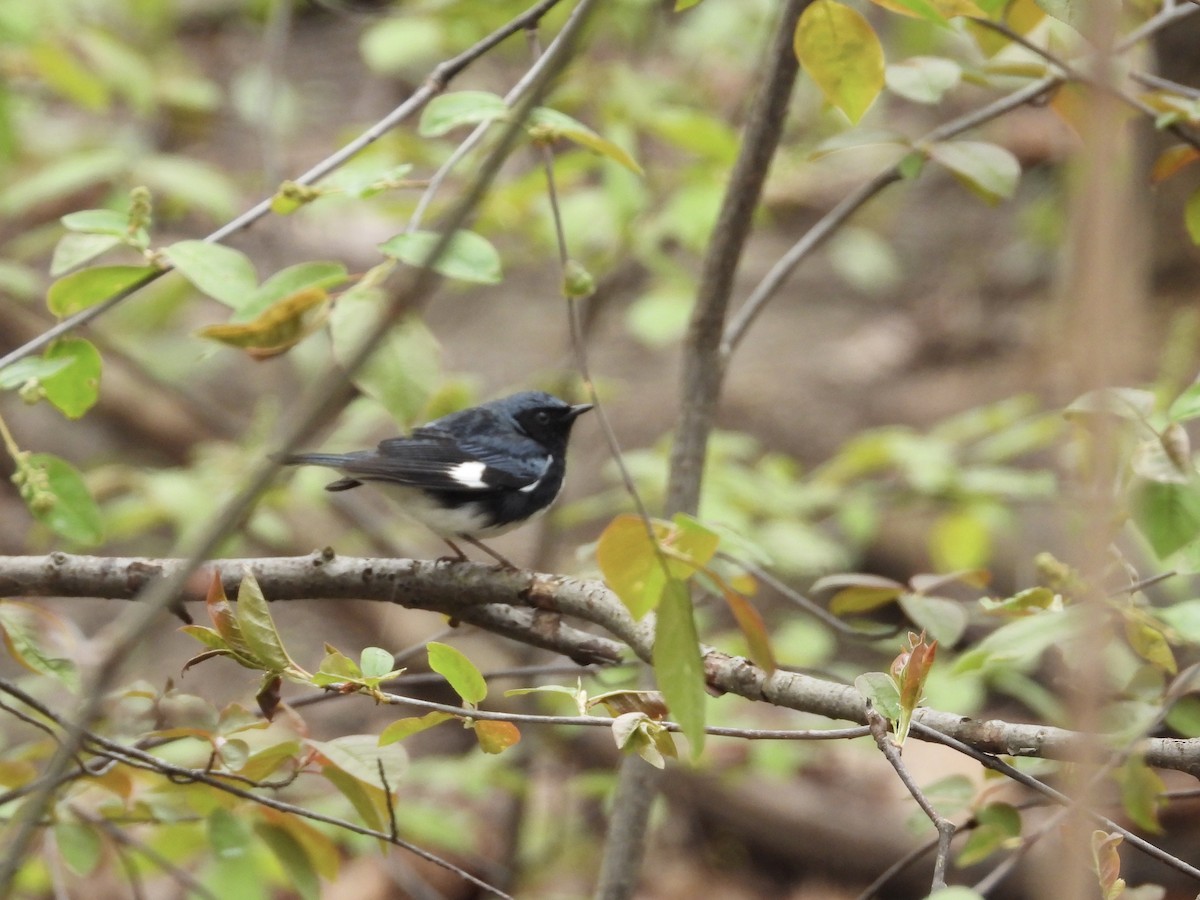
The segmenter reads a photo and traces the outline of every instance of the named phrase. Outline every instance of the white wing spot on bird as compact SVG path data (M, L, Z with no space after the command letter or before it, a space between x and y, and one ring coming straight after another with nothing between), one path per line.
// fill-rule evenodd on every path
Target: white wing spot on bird
M446 475L466 488L478 489L487 488L488 484L481 479L487 467L485 463L475 461L460 463L448 469Z

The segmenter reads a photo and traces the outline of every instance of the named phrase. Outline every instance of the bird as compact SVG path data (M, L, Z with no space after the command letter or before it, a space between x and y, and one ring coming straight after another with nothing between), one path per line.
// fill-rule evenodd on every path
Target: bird
M442 538L455 553L454 561L468 560L454 540L462 539L487 553L505 568L517 567L479 540L507 533L546 511L559 494L564 478L567 443L575 420L593 407L590 403L572 405L546 392L525 391L450 414L413 429L409 435L382 440L375 449L344 453L297 453L277 457L283 465L311 465L336 469L344 476L326 485L326 491L343 492L369 482L387 486L405 514Z

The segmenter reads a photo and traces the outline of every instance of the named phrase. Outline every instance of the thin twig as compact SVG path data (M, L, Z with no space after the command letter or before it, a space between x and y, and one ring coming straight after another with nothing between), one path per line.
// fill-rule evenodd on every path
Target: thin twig
M844 635L857 639L870 641L892 637L907 626L888 627L878 631L865 632L854 627L831 613L826 609L793 589L766 569L755 564L723 552L717 552L719 557L744 569L757 579L763 581L789 601L823 623Z
M722 360L727 363L753 322L783 285L796 267L830 237L860 208L889 185L902 179L898 162L879 174L844 198L811 227L808 232L773 265L732 318L722 338L720 348ZM918 147L949 139L1041 97L1062 83L1059 77L1048 77L1032 83L990 104L956 118L934 129L914 143Z
M1151 844L1109 818L1088 808L1075 805L1070 797L991 755L975 749L964 743L920 722L914 721L911 725L911 731L929 740L941 743L966 755L988 768L998 772L1013 780L1062 805L1072 807L1110 831L1118 833L1134 848L1195 880L1200 882L1200 869Z
M477 709L465 710L461 707L384 692L375 698L387 704L403 705L486 721L500 721L523 724L580 726L612 728L614 718L598 716L558 716L487 711ZM705 730L706 734L752 740L818 741L855 739L871 733L868 726L834 729L781 730L734 728L708 725ZM682 729L676 722L664 721L657 724L667 731L681 733Z
M946 887L945 876L951 845L956 829L952 821L942 815L927 798L909 771L901 756L900 750L889 733L887 720L867 701L866 710L870 731L877 745L906 788L938 831L937 850L931 888L931 893Z
M151 846L136 838L103 816L94 815L75 804L70 804L71 814L101 830L116 843L132 849L169 876L183 888L209 900L217 900L216 896L202 883L186 870L176 865Z
M478 124L467 137L455 149L429 180L428 184L419 199L411 216L406 230L411 233L418 229L427 210L438 190L450 173L465 156L479 144L495 120L488 120ZM511 108L515 106L537 77L545 63L546 54L535 57L533 65L504 96L504 104ZM540 21L540 17L528 22L523 28L527 33L531 32ZM554 50L554 41L548 49ZM555 41L562 39L560 34Z
M266 807L326 824L351 832L382 840L406 850L453 873L464 880L497 896L513 900L508 895L461 868L401 838L342 819L292 804L267 795L259 794L226 781L223 776L214 775L202 770L190 769L170 763L160 758L89 731L85 731L85 740L98 751L128 765L158 773L177 783L199 783ZM65 730L73 728L75 724L58 715L14 684L0 679L0 690L14 697L54 721Z
M1180 20L1200 11L1200 0L1192 0L1193 6L1189 7L1179 6L1172 7L1168 6L1113 45L1113 52L1119 54L1128 50L1138 43L1150 37Z
M532 7L457 56L443 62L434 68L421 86L406 100L356 138L293 180L298 185L310 185L330 174L416 112L430 99L445 89L449 82L475 61L512 35L538 21L562 0L541 0ZM0 369L39 351L57 338L98 317L167 273L171 268L163 268L153 272L99 304L68 317L35 338L0 358ZM273 196L263 200L245 212L203 238L206 243L218 243L250 226L271 212Z
M1172 92L1193 99L1200 99L1200 88L1179 83L1154 74L1136 71L1130 71L1127 76L1133 81L1147 88Z
M270 482L279 464L267 459L250 473L243 488L200 530L187 556L188 561L175 576L150 585L138 606L94 639L101 647L107 637L107 649L90 675L88 692L66 737L46 767L47 786L31 795L18 811L11 843L5 856L0 859L0 897L7 894L51 797L50 785L64 771L99 711L101 699L131 649L181 591L188 576L236 526ZM484 159L460 201L449 211L437 241L407 284L394 293L377 327L344 359L342 367L325 378L319 391L292 419L279 449L284 454L295 448L322 421L335 412L334 401L342 389L369 358L414 299L426 294L438 283L432 268L446 251L457 229L466 221L478 204L518 139L524 120L573 52L582 29L593 11L597 0L581 0L562 30L556 52L545 55L548 61L488 156Z

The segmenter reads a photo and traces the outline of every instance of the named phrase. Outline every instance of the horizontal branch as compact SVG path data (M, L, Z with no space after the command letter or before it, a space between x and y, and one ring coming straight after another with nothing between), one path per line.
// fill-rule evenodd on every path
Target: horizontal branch
M192 581L184 601L201 601L214 571L219 574L228 594L235 594L244 572L252 571L267 598L275 602L303 599L372 600L441 613L525 643L559 652L579 661L612 662L627 649L646 662L652 659L653 629L634 621L617 597L603 583L470 563L340 557L327 550L302 557L221 560L207 564ZM45 556L0 557L0 597L50 596L131 599L150 582L170 575L183 561L168 559L90 557L56 553ZM863 698L854 687L788 671L767 672L747 660L705 648L704 661L707 680L712 688L774 705L860 724L868 722ZM1048 726L975 719L923 707L915 721L983 752L999 755L1101 763L1112 760L1114 753L1105 737ZM1147 738L1139 748L1149 765L1200 776L1200 740ZM611 637L590 634L564 623L561 617L571 617L603 628Z

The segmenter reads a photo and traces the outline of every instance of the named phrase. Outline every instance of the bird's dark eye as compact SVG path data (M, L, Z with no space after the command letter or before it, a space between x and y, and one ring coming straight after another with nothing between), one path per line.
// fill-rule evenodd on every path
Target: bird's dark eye
M534 422L540 425L547 425L550 421L550 416L548 412L544 410L539 410L534 415Z

